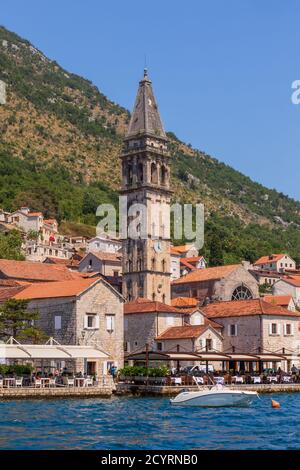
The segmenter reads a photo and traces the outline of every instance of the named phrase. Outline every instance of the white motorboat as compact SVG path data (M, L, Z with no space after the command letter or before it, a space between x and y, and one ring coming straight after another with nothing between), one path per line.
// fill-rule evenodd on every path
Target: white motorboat
M170 400L172 405L196 406L207 407L217 407L250 406L254 399L258 398L258 393L254 391L233 390L220 385L216 385L209 389L203 390L199 389L198 391L183 391L176 396L175 398Z

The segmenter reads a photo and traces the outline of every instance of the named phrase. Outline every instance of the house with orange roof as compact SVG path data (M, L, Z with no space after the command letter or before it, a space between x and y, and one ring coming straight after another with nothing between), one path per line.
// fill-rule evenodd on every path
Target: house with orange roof
M127 352L132 352L144 348L147 343L151 349L155 347L155 338L168 328L172 326L183 326L184 322L184 314L181 310L161 302L151 300L144 298L139 298L124 305L124 328L125 350Z
M292 296L294 302L296 307L300 308L300 276L294 276L288 275L290 276L285 276L275 282L272 289L273 296L278 296L287 295Z
M184 244L186 245L172 246L171 247L171 254L174 253L175 253L179 254L181 258L193 257L198 256L198 250L194 244Z
M97 251L95 252L88 252L83 258L80 262L78 268L80 272L88 272L95 271L105 276L113 276L117 277L121 275L122 271L122 254L118 252L117 253L104 251Z
M294 312L296 311L296 306L292 296L290 295L264 295L263 298L264 301L287 309Z
M183 297L188 297L195 298L201 303L211 300L231 300L251 298L256 298L259 296L258 291L258 284L254 277L249 272L243 263L241 264L228 265L201 269L196 269L172 282L171 289L172 298Z
M190 257L182 258L180 260L180 275L183 276L196 269L205 269L206 267L206 262L203 256L192 256L194 257Z
M123 366L124 351L123 347L124 333L123 304L125 299L111 285L102 278L86 278L76 277L78 279L54 282L35 283L22 288L10 288L12 289L20 289L11 296L15 299L23 299L28 301L28 309L39 313L39 319L36 323L46 334L62 344L71 345L92 345L106 352L110 356L108 361L89 359L83 364L81 359L75 361L75 370L84 370L89 375L95 374L104 375L113 363L119 368ZM62 368L67 364L61 363L52 364L52 367ZM0 302L2 293L0 288Z
M300 333L299 329L300 313L296 311L294 312L282 307L263 300L262 298L254 299L217 302L211 303L202 307L201 310L208 319L215 321L223 326L223 351L230 353L258 354L260 352L267 352L277 354L284 354L287 359L283 359L278 362L273 363L271 358L265 365L267 367L277 368L281 366L283 370L289 370L292 364L300 365Z
M78 274L69 270L66 266L45 264L31 261L19 261L3 259L0 259L0 280L10 280L12 281L32 283L48 282L74 280L78 278Z
M156 346L158 351L166 352L171 351L202 352L221 352L223 349L222 325L217 325L215 321L213 326L209 319L205 318L203 324L197 325L186 325L178 327L174 326L169 328L156 337ZM181 366L195 365L195 362L191 363L187 362L181 363ZM221 369L221 364L214 363L213 366L217 369Z
M280 253L282 254L272 254L267 256L263 256L258 259L254 264L254 269L275 271L278 272L283 272L286 270L296 270L296 262L287 254Z

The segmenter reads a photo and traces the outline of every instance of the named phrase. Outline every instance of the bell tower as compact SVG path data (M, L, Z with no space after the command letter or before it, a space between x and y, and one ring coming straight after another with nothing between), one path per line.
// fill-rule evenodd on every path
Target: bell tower
M145 69L143 78L140 82L133 111L126 136L121 157L122 163L122 187L121 194L127 197L127 218L128 226L138 218L139 222L136 226L136 236L132 237L127 230L127 236L123 241L123 294L128 301L141 297L170 304L170 199L172 192L170 188L170 155L168 151L168 140L163 127L152 88L152 84ZM142 206L141 208L130 213L131 208Z

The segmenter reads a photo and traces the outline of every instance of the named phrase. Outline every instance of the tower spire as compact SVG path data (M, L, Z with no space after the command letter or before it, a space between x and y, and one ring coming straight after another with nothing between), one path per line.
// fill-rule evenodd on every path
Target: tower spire
M160 116L152 87L152 83L148 76L148 70L145 65L143 78L139 83L136 99L130 122L126 136L126 138L131 138L135 136L141 136L142 134L151 135L160 138L167 139L166 135Z

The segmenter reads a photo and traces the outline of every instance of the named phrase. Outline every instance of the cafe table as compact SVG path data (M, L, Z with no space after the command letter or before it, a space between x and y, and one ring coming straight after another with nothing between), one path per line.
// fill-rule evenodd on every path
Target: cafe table
M78 387L84 387L85 383L85 380L87 380L83 377L75 377L75 386Z

